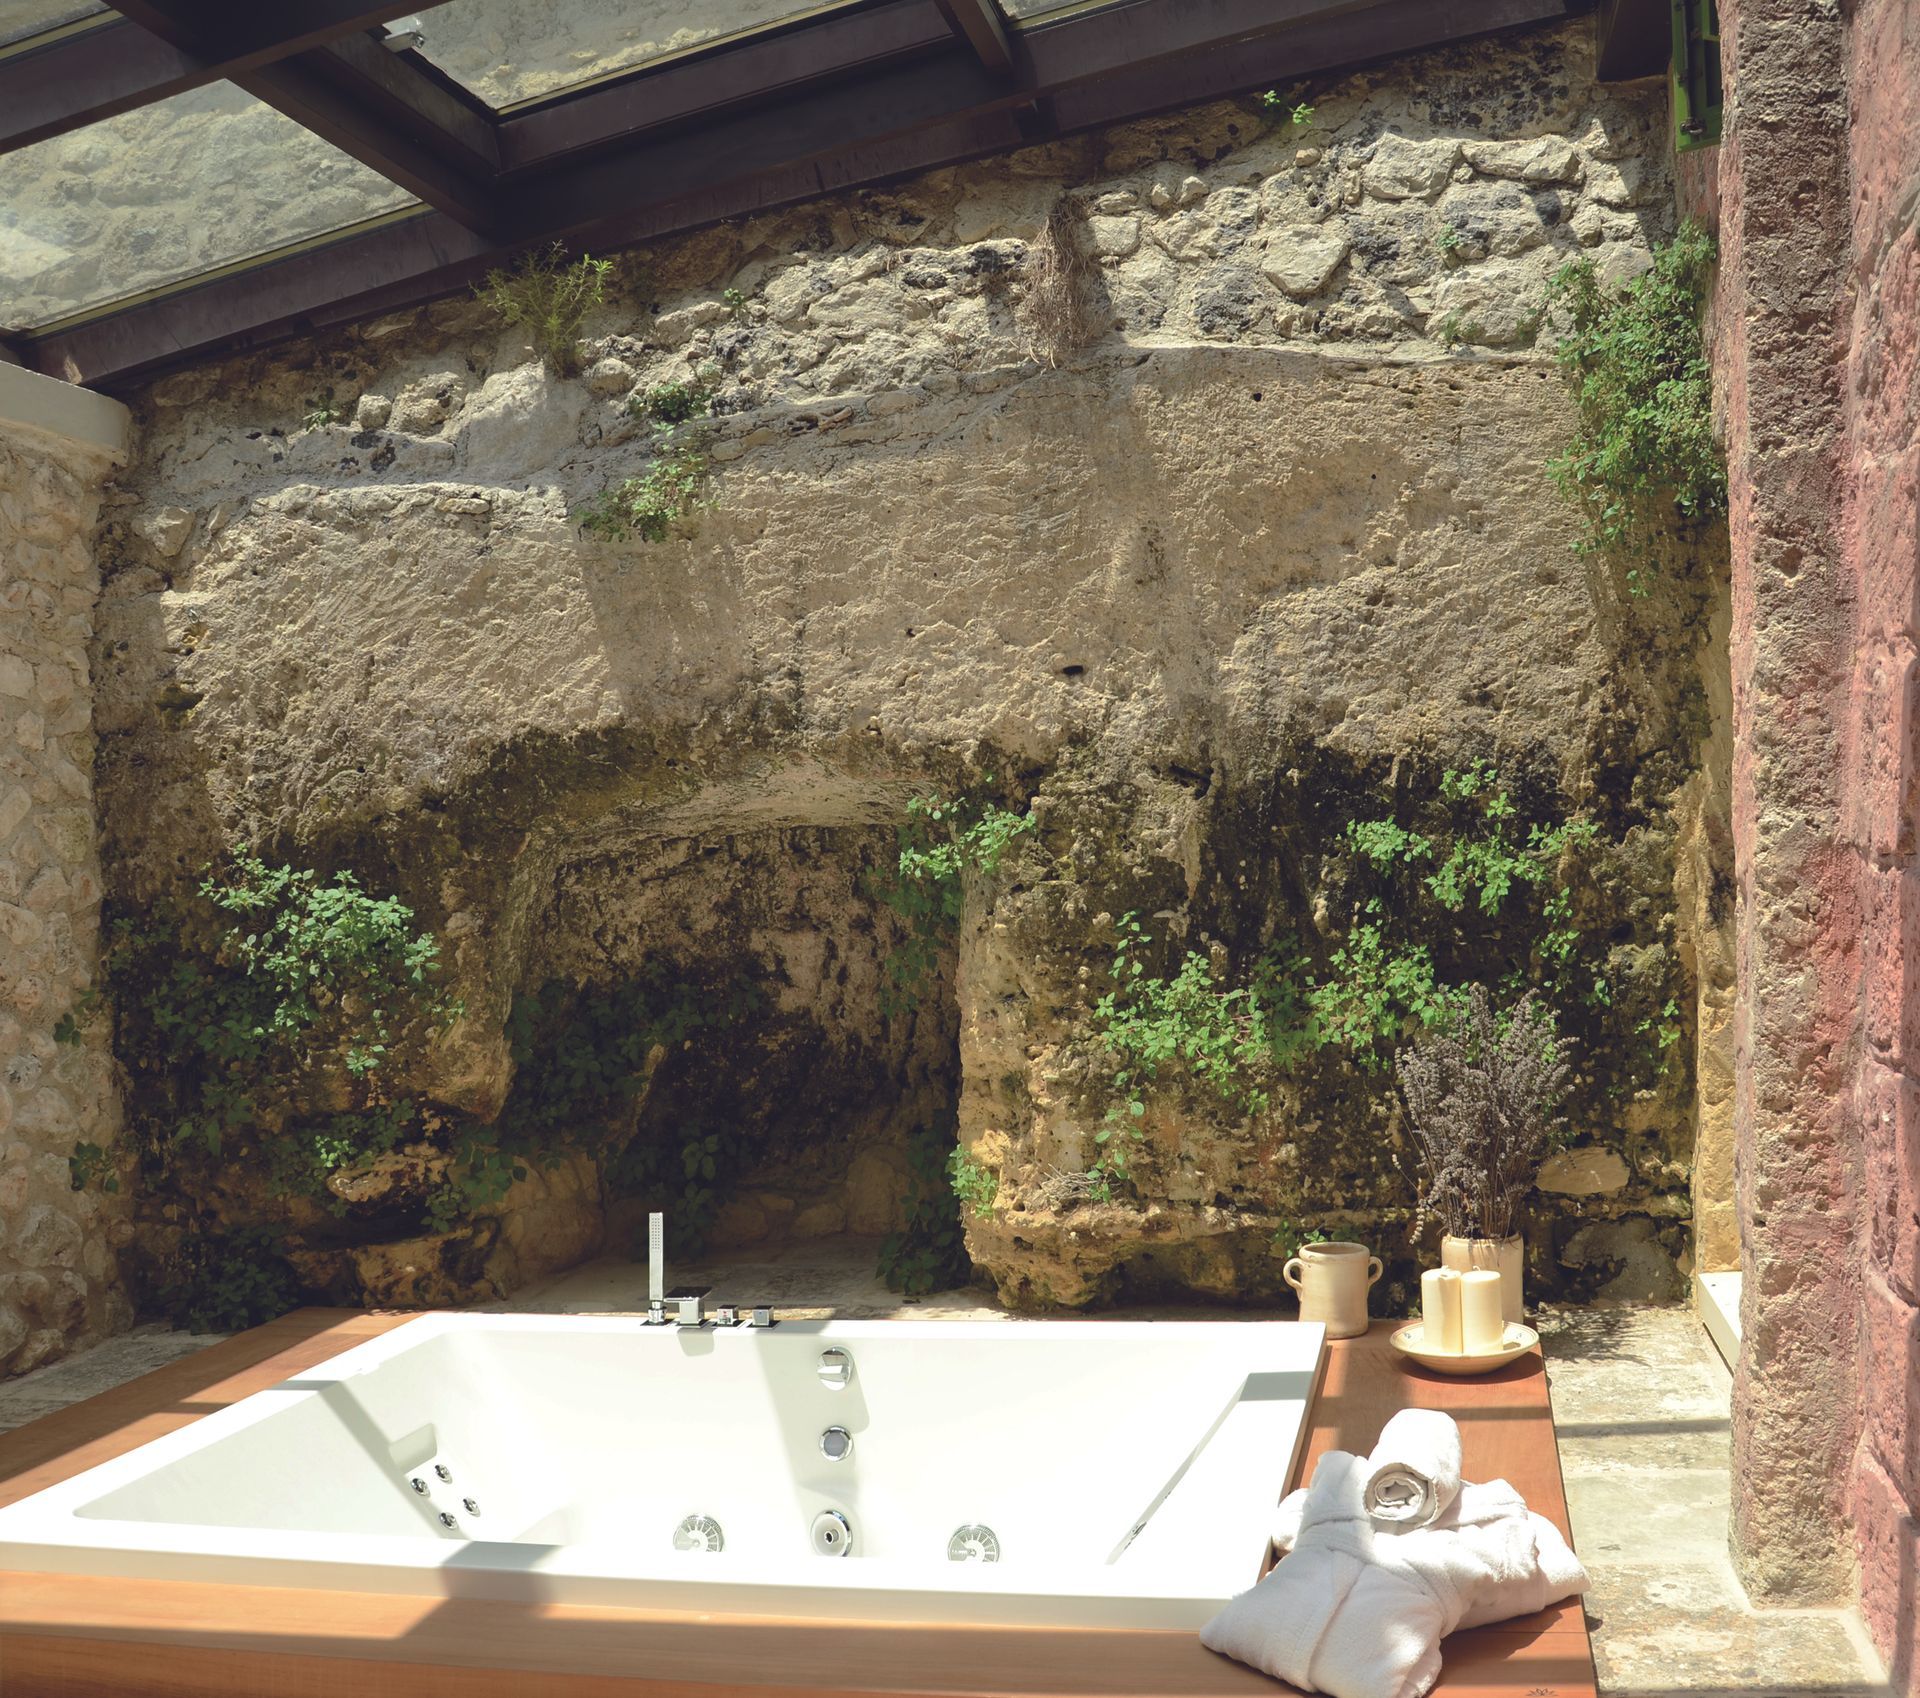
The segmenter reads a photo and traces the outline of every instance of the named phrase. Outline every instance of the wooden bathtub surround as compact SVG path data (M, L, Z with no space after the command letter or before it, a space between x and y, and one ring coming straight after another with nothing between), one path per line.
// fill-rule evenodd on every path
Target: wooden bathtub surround
M0 1698L561 1698L656 1698L675 1692L722 1698L762 1691L793 1698L1006 1694L1018 1698L1227 1698L1292 1690L1204 1649L1189 1632L872 1625L491 1602L0 1572ZM304 1309L0 1437L0 1505L14 1501L300 1372L412 1317ZM1327 1449L1367 1450L1393 1411L1411 1405L1444 1409L1460 1420L1467 1478L1504 1477L1564 1532L1568 1524L1543 1367L1537 1352L1483 1379L1450 1379L1401 1364L1386 1342L1392 1324L1379 1322L1364 1337L1330 1343L1298 1474L1304 1479ZM1451 1698L1595 1698L1594 1673L1582 1611L1575 1600L1531 1617L1452 1636L1437 1692Z

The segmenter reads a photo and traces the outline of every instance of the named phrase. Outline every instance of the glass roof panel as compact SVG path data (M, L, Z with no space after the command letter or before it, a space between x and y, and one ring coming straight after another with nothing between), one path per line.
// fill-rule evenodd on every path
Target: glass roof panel
M11 45L80 19L102 15L108 8L94 0L0 0L0 47Z
M453 0L421 15L425 36L421 49L437 66L497 109L537 98L769 25L836 8L852 0L641 0L552 0L533 6L525 0Z
M416 204L406 192L231 84L219 82L0 157L0 328L29 329L193 278L198 275Z

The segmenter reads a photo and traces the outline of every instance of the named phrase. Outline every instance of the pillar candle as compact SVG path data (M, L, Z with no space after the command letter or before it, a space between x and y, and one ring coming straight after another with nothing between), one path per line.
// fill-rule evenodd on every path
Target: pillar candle
M1421 1284L1423 1333L1423 1343L1427 1349L1456 1354L1462 1350L1461 1276L1453 1269L1441 1268L1423 1272Z
M1499 1347L1504 1336L1505 1326L1502 1305L1502 1277L1496 1270L1476 1269L1460 1275L1460 1285L1463 1352L1469 1355L1490 1352Z

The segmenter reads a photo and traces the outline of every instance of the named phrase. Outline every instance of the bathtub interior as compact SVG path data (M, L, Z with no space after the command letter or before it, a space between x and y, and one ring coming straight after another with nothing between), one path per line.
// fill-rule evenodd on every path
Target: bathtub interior
M644 1571L706 1581L790 1569L811 1586L957 1580L956 1560L993 1562L991 1585L1058 1587L1064 1575L1125 1578L1125 1587L1230 1595L1257 1574L1269 1519L1300 1441L1321 1348L1321 1328L1292 1323L784 1323L770 1331L648 1329L623 1318L475 1316L427 1317L51 1491L35 1517L33 1498L0 1513L0 1540L154 1547L174 1527L187 1549L214 1549L221 1528L270 1536L258 1549L329 1548L328 1535L350 1535L356 1552L440 1549L412 1562L542 1568L556 1551L593 1573ZM851 1528L846 1563L821 1562L813 1529L830 1510ZM830 1385L819 1370L829 1348L852 1357L847 1384ZM822 1436L838 1428L852 1448L836 1461Z

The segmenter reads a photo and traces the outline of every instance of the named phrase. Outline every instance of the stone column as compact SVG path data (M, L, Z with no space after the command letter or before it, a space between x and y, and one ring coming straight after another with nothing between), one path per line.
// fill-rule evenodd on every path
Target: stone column
M91 546L105 475L124 455L129 415L118 402L0 363L0 1376L21 1373L130 1324L131 1310L119 1282L114 1253L129 1231L119 1199L71 1187L69 1157L79 1142L111 1147L121 1125L104 1019L86 1005L98 958L101 888L97 856L89 652L99 581Z
M1842 839L1856 593L1842 540L1843 430L1841 395L1847 330L1848 202L1843 18L1831 0L1722 0L1729 125L1720 165L1722 284L1717 370L1726 411L1732 542L1733 825L1737 871L1735 1059L1736 1193L1742 1232L1743 1350L1735 1384L1732 1540L1748 1590L1769 1601L1830 1600L1850 1592L1854 1565L1845 1527L1847 1462L1858 1432L1857 1126L1852 1090L1859 1019L1861 907L1856 859Z
M1847 430L1845 555L1859 595L1858 642L1851 701L1857 736L1848 835L1859 861L1864 921L1866 1021L1857 1092L1863 1180L1861 1439L1853 1461L1849 1500L1864 1612L1899 1691L1911 1691L1920 1661L1920 868L1915 817L1920 814L1920 370L1920 234L1913 217L1920 196L1920 15L1909 0L1862 0L1850 9L1850 150L1854 284L1844 402Z

